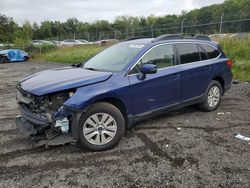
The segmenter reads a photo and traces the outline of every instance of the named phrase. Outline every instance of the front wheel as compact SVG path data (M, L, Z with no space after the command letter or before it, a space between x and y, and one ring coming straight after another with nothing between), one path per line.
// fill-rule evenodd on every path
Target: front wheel
M101 102L94 104L85 112L80 120L79 131L79 137L80 143L82 147L93 151L97 151L106 150L111 148L115 146L119 142L123 135L125 131L125 121L123 116L121 112L116 107L111 104L104 102Z
M3 55L1 62L2 63L8 63L9 62L8 57L4 56Z
M216 80L212 80L208 87L207 92L206 92L204 101L199 106L199 108L203 111L209 112L214 110L217 109L221 101L222 92L222 88L221 84L217 81Z

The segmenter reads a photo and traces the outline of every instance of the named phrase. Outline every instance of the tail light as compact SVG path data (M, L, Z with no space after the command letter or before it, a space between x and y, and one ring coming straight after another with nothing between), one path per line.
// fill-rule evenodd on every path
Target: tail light
M233 62L230 58L226 63L229 68L231 69L233 65Z

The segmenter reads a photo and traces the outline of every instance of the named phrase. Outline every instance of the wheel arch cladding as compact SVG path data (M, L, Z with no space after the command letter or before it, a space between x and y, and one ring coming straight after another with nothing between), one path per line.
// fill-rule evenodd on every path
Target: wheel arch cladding
M221 85L223 91L222 91L224 94L225 86L225 82L223 78L219 76L217 76L212 79L218 81Z
M125 120L125 124L127 128L129 124L128 115L127 108L125 104L120 99L113 97L107 97L109 98L105 98L98 100L91 104L91 105L95 103L102 102L106 102L111 104L115 106L122 114Z

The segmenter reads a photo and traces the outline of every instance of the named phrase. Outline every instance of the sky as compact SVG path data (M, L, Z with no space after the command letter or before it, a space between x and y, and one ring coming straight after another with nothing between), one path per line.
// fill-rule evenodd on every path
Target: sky
M125 15L132 16L146 16L153 15L158 16L170 14L181 14L182 10L190 10L214 4L222 3L225 0L0 0L0 13L13 18L17 23L22 24L26 20L39 23L42 21L49 20L54 21L56 20L61 21L65 21L69 18L74 17L81 21L92 22L99 20L108 20L112 22L117 16Z

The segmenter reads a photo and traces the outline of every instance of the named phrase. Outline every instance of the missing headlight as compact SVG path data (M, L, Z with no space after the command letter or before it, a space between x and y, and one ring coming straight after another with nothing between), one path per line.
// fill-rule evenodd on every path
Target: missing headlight
M66 117L61 120L56 120L55 128L56 126L56 128L60 128L61 132L64 133L68 133L69 129L69 121Z

